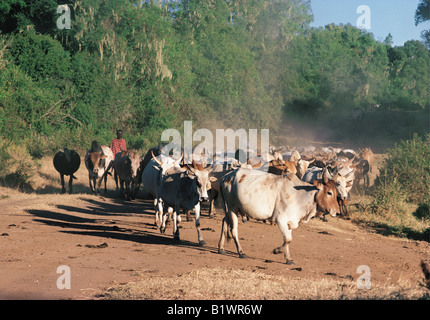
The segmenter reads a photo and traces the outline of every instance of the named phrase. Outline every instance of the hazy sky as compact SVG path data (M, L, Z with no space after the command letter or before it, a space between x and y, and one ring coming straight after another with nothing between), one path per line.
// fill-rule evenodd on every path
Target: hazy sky
M350 24L357 27L357 19L364 13L357 13L357 8L362 5L368 6L370 10L370 27L369 32L373 33L376 40L383 41L390 32L393 37L393 46L402 45L409 40L421 40L420 35L421 31L425 29L430 29L430 21L415 26L414 16L419 0L311 0L311 3L314 16L314 22L310 25L314 27L324 26L331 23L340 24Z

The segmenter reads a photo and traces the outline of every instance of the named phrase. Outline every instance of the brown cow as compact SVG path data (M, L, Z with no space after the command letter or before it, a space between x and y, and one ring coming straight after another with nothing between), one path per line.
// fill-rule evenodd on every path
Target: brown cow
M369 165L369 171L372 172L372 168L375 160L374 155L371 149L369 148L365 148L361 150L360 151L360 158L364 160L367 160Z
M124 195L124 183L125 185L125 196L127 200L135 199L137 191L139 176L141 176L141 164L142 160L135 150L131 149L117 154L114 161L114 165L115 175L118 175L120 182L120 189L121 195Z
M93 141L91 150L88 151L85 156L85 164L88 170L89 174L89 184L91 189L95 194L99 193L102 180L104 179L105 193L107 193L106 183L108 174L113 165L114 156L110 148L104 145L100 145L97 141Z

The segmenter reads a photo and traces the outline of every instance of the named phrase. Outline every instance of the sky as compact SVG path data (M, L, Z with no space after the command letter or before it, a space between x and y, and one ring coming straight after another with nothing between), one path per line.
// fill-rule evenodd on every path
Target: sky
M430 21L424 22L415 27L415 12L420 0L311 0L311 4L314 17L314 21L310 26L315 27L324 26L331 23L340 24L350 24L357 27L357 21L367 23L370 21L370 27L367 31L373 33L375 39L379 41L384 41L388 34L391 33L393 42L392 46L402 46L407 40L421 40L420 34L423 29L430 29ZM357 14L357 9L362 5L368 6L370 19L364 20L366 12L361 10Z

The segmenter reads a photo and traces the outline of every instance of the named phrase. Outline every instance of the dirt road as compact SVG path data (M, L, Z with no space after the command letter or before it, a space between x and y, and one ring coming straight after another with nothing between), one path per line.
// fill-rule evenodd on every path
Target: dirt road
M163 235L154 226L154 216L151 207L152 201L139 199L132 202L120 201L111 190L106 198L87 194L61 195L56 193L36 194L23 194L13 193L0 199L0 271L0 299L94 299L102 297L107 288L134 280L139 275L149 273L161 275L182 274L203 268L234 268L239 270L256 271L278 276L323 279L345 279L356 280L360 275L356 269L363 264L370 267L372 284L396 283L400 281L419 282L423 279L419 261L430 256L430 243L390 238L368 232L348 221L332 218L325 222L315 219L293 231L293 241L289 249L296 265L290 266L283 263L283 255L272 255L272 249L280 245L282 240L278 227L254 221L239 225L239 236L248 259L238 259L233 241L226 244L227 255L217 254L217 245L220 233L222 215L220 211L214 219L207 218L207 207L204 208L201 224L206 245L202 247L197 245L197 234L193 222L182 222L180 243L173 242L171 224ZM59 266L69 266L71 289L58 289L57 282L65 274L63 269L56 271Z

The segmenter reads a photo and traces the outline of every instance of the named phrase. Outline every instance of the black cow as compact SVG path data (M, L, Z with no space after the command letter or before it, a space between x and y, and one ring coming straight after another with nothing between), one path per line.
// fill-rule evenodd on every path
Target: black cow
M55 168L60 174L62 189L62 193L66 192L64 176L70 176L69 181L69 193L72 193L72 189L73 179L77 179L73 174L79 169L81 161L79 154L74 150L70 150L64 147L64 151L60 151L56 153L53 159L53 163Z

